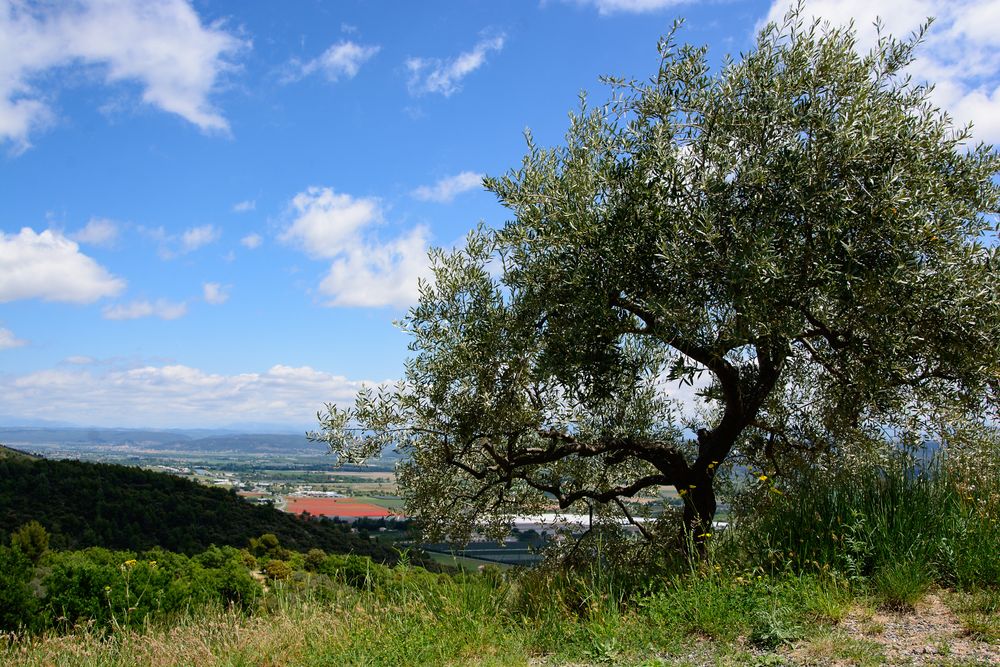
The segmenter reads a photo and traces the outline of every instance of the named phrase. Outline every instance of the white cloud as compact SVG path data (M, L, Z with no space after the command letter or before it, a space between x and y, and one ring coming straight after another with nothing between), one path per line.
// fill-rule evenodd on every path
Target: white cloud
M225 303L228 299L230 286L224 286L218 283L211 282L203 284L203 297L206 303L214 305L220 305Z
M88 365L94 363L94 359L88 356L80 355L73 355L63 360L63 363L74 365Z
M237 203L233 207L233 211L238 213L242 213L251 211L255 210L256 204L255 200L246 200Z
M185 229L180 235L168 233L163 226L152 228L139 226L138 230L144 235L159 244L158 253L162 259L169 260L196 250L206 245L217 241L221 236L221 230L210 224Z
M415 302L419 295L417 278L429 276L427 230L423 227L417 227L407 234L387 243L352 247L342 256L334 260L327 275L320 284L320 292L329 296L328 305L341 306L377 307L386 305L405 306Z
M48 301L79 303L90 303L104 297L117 295L125 288L125 281L112 275L91 258L81 253L77 244L60 233L49 229L37 234L30 228L24 227L17 235L0 232L0 303L21 299L38 298Z
M55 115L48 102L53 96L51 71L72 65L95 66L106 83L132 82L140 84L142 102L178 115L205 131L228 132L228 122L208 99L223 73L234 68L230 58L249 45L216 24L205 26L187 0L77 0L73 2L41 3L8 2L0 11L0 141L11 141L16 151L30 147L30 133L51 122Z
M320 56L299 66L301 76L307 76L318 71L322 71L330 82L335 82L342 78L352 79L358 72L361 66L376 55L380 51L381 47L377 45L363 45L347 40L332 45Z
M26 418L47 418L54 414L67 421L101 426L140 427L219 427L241 422L286 424L296 428L315 428L316 414L327 401L349 405L363 383L311 368L276 365L265 371L226 375L215 374L183 365L145 365L129 368L118 368L95 364L56 367L18 376L0 374L0 395L4 396L4 408Z
M118 238L119 232L119 227L117 223L109 219L101 218L92 218L85 226L71 236L72 239L81 243L103 247L113 247Z
M373 198L355 198L347 194L338 194L330 188L309 187L305 192L297 194L292 201L292 208L297 215L296 220L278 237L282 241L296 245L313 258L332 258L344 252L356 243L357 233L365 227L382 221L382 214L378 200Z
M916 81L928 81L937 85L931 96L934 103L950 113L957 125L974 122L973 136L978 140L1000 145L1000 29L1000 3L995 0L886 0L876 3L869 0L812 0L806 4L805 17L817 16L830 21L834 25L845 25L852 19L858 32L858 50L867 50L876 44L877 36L873 23L877 17L883 22L886 31L897 37L906 37L930 16L936 18L925 41L917 50L917 59L909 69ZM772 3L766 20L781 21L789 5L788 0L780 0Z
M27 341L18 339L10 329L0 327L0 350L5 350L23 346L27 344Z
M461 80L483 65L489 52L502 50L505 42L505 36L501 34L478 42L471 51L464 52L453 58L445 60L434 58L411 57L405 62L410 74L408 85L411 94L439 93L447 97L459 90Z
M260 246L262 242L262 238L259 234L255 233L251 233L241 238L240 243L245 247L249 249L255 249Z
M449 203L459 194L482 187L483 174L468 171L464 171L454 176L443 178L432 186L421 186L414 190L413 194L417 199L442 203Z
M619 13L643 13L652 12L687 3L693 0L570 0L576 4L596 7L601 15Z
M162 299L152 302L141 300L125 304L118 304L104 308L103 317L110 320L128 320L149 317L156 317L166 320L178 319L187 313L187 304L183 302L175 303Z
M181 236L181 244L184 252L190 252L215 241L219 238L221 234L220 230L209 224L188 229L183 232Z
M291 208L296 217L279 238L298 247L312 258L332 260L330 270L319 286L319 292L328 298L327 305L376 307L385 305L404 306L414 302L418 295L417 278L429 276L426 227L417 227L396 238L383 242L372 236L369 228L383 221L383 213L377 198L354 198L347 194L339 194L328 188L311 187L293 198Z

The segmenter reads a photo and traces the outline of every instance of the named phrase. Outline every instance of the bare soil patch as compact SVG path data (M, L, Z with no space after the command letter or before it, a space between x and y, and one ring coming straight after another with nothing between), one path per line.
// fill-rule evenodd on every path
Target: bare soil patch
M887 664L894 665L1000 665L1000 645L984 642L970 635L958 618L945 603L940 593L931 593L915 606L914 610L898 612L858 608L851 612L830 635L805 641L793 648L787 656L797 664L808 665L834 665L838 666Z

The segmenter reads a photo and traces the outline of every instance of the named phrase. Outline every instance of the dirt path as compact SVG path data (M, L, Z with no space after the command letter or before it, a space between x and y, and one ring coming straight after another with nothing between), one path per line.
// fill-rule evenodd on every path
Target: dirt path
M1000 665L1000 645L987 643L971 636L939 594L932 593L918 603L913 611L899 612L855 610L844 619L829 636L804 642L792 649L787 656L796 664L811 665L872 665L881 664L904 665Z

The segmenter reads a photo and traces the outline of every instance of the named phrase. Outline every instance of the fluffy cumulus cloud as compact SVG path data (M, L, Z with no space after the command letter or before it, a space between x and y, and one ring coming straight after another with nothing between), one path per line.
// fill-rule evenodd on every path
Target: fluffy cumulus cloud
M81 243L102 247L113 247L118 239L119 233L119 225L115 222L111 220L103 218L92 218L84 227L72 235L72 239Z
M918 48L916 61L909 69L917 81L928 81L937 85L931 96L934 103L950 113L957 124L974 123L974 139L1000 144L1000 29L1000 4L995 0L887 0L875 3L868 0L812 0L806 3L805 12L807 17L819 17L835 25L844 25L853 20L858 33L859 49L867 50L876 44L877 34L873 24L878 17L886 31L897 37L906 37L930 16L935 20L923 44ZM770 7L766 20L781 21L789 6L788 0L779 0Z
M17 338L12 331L6 328L0 327L0 350L4 350L24 346L28 342Z
M428 274L427 249L427 230L420 226L386 242L381 241L372 234L372 228L382 222L384 217L379 201L373 198L358 198L326 188L312 187L294 197L290 207L294 218L278 239L300 249L314 259L332 260L330 271L319 285L319 292L326 297L329 306L404 306L414 302L418 294L417 279Z
M315 426L317 413L327 401L348 405L363 383L310 368L276 365L265 371L228 375L215 374L183 365L146 365L119 368L112 364L82 362L67 364L18 376L0 374L0 392L4 397L4 408L25 418L48 418L57 413L66 421L106 426L137 427L219 427L242 422L284 424L297 429Z
M280 240L297 246L313 258L330 258L338 256L356 244L359 232L366 227L382 221L382 213L378 200L373 198L356 198L344 193L337 193L330 188L311 187L293 197L291 205L295 218L291 225L279 236Z
M214 305L220 305L225 303L228 299L230 286L224 286L219 283L211 282L203 284L203 298L206 303Z
M413 194L417 199L442 203L449 203L459 194L482 187L483 174L468 171L464 171L454 176L444 178L431 186L421 186L414 190Z
M31 132L51 122L56 115L49 103L54 96L50 86L60 79L50 74L58 68L75 65L94 66L107 84L126 82L139 84L143 102L181 117L205 131L228 131L228 122L209 99L222 74L233 67L232 58L248 44L218 25L205 25L187 0L73 0L51 3L7 2L0 5L0 141L10 141L17 151L29 147Z
M78 244L56 231L48 230L38 233L30 228L24 228L17 234L0 233L0 303L22 299L38 298L43 300L84 304L93 302L103 297L115 296L125 288L125 281L114 276L90 257L80 252Z
M332 45L318 57L305 63L295 63L298 67L297 77L307 76L316 72L322 72L330 82L335 82L341 79L349 79L355 77L362 65L371 59L379 52L381 47L377 45L362 45L349 40L345 40Z
M187 314L187 304L183 302L172 302L163 299L159 299L154 302L146 300L139 300L124 304L117 304L106 307L103 311L103 318L111 320L128 320L155 317L165 320L175 320Z
M406 60L406 66L410 76L408 86L411 94L439 93L447 97L458 91L462 80L484 64L489 53L493 51L499 52L504 46L505 38L503 34L480 40L471 50L449 59L413 57Z
M342 306L376 307L386 305L404 306L414 302L418 295L418 278L427 276L428 270L428 243L426 227L417 227L408 233L387 243L376 243L351 247L344 254L333 261L329 272L320 285L320 291L329 297L329 305Z

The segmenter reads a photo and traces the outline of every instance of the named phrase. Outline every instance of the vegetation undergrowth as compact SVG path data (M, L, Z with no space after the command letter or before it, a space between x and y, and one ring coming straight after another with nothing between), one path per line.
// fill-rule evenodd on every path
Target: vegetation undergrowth
M1000 536L995 519L997 484L986 476L959 475L953 462L939 459L931 463L900 462L849 475L803 476L782 482L781 493L762 492L750 515L736 511L732 529L719 534L706 560L651 555L649 549L628 551L618 537L596 534L573 551L574 556L521 572L485 568L479 573L432 573L405 560L391 568L361 556L290 552L271 535L252 540L248 548L214 547L192 557L160 550L137 553L94 548L71 552L49 551L37 526L16 532L12 546L0 546L0 633L0 665L355 665L521 665L542 659L548 664L785 664L792 646L803 642L823 656L833 650L855 664L880 664L884 656L871 639L848 637L837 625L862 605L872 604L891 613L912 607L930 589L938 589L971 640L997 644Z
M768 571L832 572L844 577L855 587L874 593L887 608L909 608L932 586L953 587L963 590L1000 586L1000 472L997 468L997 451L986 451L973 460L939 455L921 458L899 453L882 465L859 465L852 469L828 470L805 469L787 481L780 494L764 483L743 510L743 518L728 537L730 557L759 564Z

